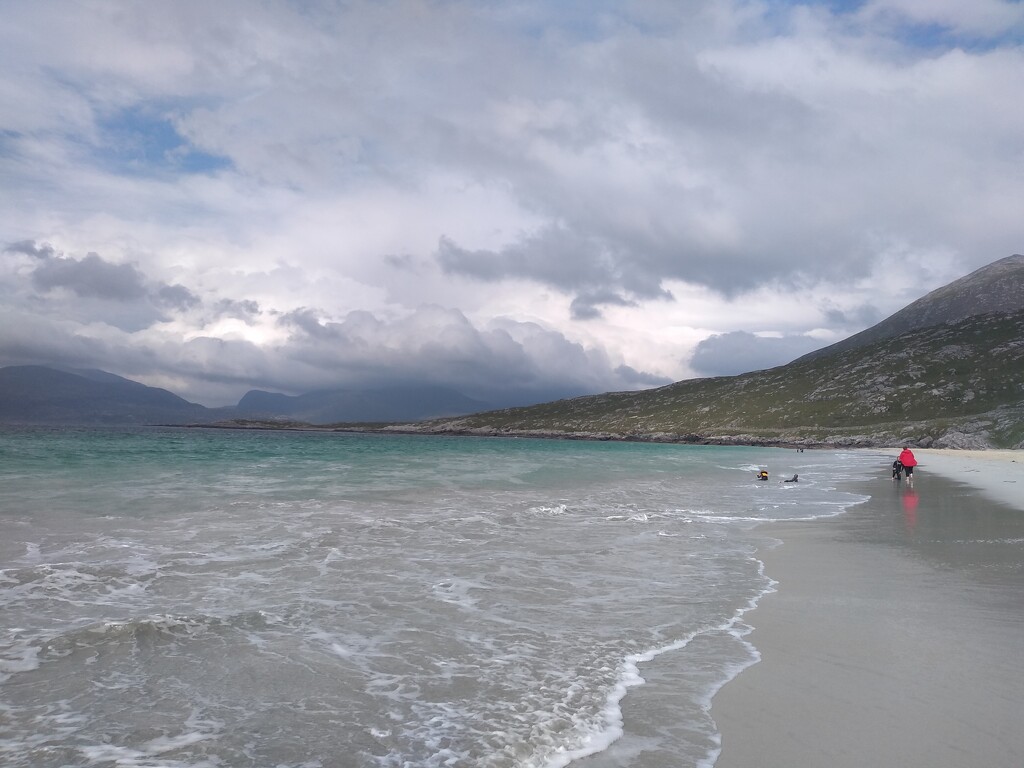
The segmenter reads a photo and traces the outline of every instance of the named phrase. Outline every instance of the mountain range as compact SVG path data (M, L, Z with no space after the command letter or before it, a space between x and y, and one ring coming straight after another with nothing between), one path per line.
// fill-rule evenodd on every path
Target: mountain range
M8 366L0 369L0 423L83 424L132 424L161 423L178 424L207 419L209 410L201 405L189 402L164 389L151 387L97 369L70 369L62 370L41 366Z
M420 420L440 415L467 414L487 408L487 404L470 398L452 389L431 385L395 385L372 390L348 389L321 391L292 396L252 389L239 402L235 410L242 417L255 418L269 416L316 424L347 422L391 422L403 420Z
M58 369L41 366L8 366L0 369L0 423L28 424L121 425L162 424L166 425L207 424L229 420L251 420L276 425L385 422L426 419L468 413L485 409L487 405L446 387L398 385L372 390L344 389L314 392L294 396L257 390L249 391L235 407L209 408L188 401L164 389L150 387L104 371L92 369Z
M103 371L25 366L0 367L0 423L97 424L200 424L375 429L442 434L510 435L712 443L864 446L902 443L942 447L1024 447L1024 255L1014 255L991 264L924 296L871 328L779 367L734 376L686 380L655 389L588 396L525 407L486 411L486 405L445 387L401 386L372 390L338 389L296 395L251 390L234 407L212 409L187 401L166 390L146 386Z

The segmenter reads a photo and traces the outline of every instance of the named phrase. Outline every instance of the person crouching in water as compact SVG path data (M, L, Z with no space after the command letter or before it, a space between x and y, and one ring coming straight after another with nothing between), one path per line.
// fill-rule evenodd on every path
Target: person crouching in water
M767 481L769 476L767 470L761 470L757 475L757 479L761 481Z
M895 481L901 480L902 477L903 467L899 459L893 460L892 469L892 480Z

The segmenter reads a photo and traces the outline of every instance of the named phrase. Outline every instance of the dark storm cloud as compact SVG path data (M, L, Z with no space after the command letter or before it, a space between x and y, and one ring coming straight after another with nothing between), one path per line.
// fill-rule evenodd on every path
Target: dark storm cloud
M661 286L661 276L637 263L631 263L601 238L580 234L562 226L551 226L499 251L469 250L461 247L448 237L441 238L436 256L442 268L449 273L465 275L489 282L500 282L510 278L529 279L575 295L571 310L575 319L592 319L601 316L600 306L638 306L636 299L669 299L672 295Z
M562 228L547 228L541 233L499 251L466 250L447 237L441 239L437 253L438 261L447 272L465 275L489 282L499 282L508 278L527 278L571 292L592 285L599 285L610 280L601 246L593 240L587 241Z
M23 273L9 286L14 289L10 296L11 305L33 306L50 314L59 314L72 321L82 323L100 322L130 332L142 330L169 319L169 314L190 312L203 306L202 299L184 284L153 281L134 263L114 263L91 251L81 259L58 252L50 245L24 239L5 248L5 252L24 254L38 260L29 273L31 283L25 283Z
M318 312L309 308L301 308L282 315L277 321L280 326L296 328L302 331L309 336L318 339L339 339L338 325L330 323L322 323Z
M387 322L366 311L353 311L339 321L325 322L320 312L308 308L283 315L279 323L294 330L288 340L277 347L272 355L281 371L281 379L302 380L305 389L345 386L378 386L399 381L420 381L447 386L496 406L519 405L614 389L625 389L669 383L667 379L626 366L613 367L603 353L589 349L537 324L502 320L485 329L475 327L460 311L425 305L407 317Z
M241 320L247 324L251 324L256 316L261 315L261 309L259 303L253 300L244 300L222 299L213 304L214 311L220 316L229 317Z
M591 292L579 295L572 301L570 308L572 318L579 320L595 319L602 316L600 306L612 306L633 307L637 306L637 302L629 300L618 294L608 291L600 291L598 292Z
M20 313L8 313L0 308L0 325L5 330L0 335L0 358L4 365L60 365L87 368L117 368L124 359L123 351L112 351L104 341L76 333L65 323L58 323L40 315Z
M178 284L170 285L162 284L153 293L154 303L166 308L182 311L195 308L201 304L201 300L185 286Z
M132 264L111 264L95 253L90 252L82 260L60 256L48 259L35 269L32 276L33 282L40 290L47 291L57 288L66 288L81 297L123 301L138 300L146 295L144 275Z
M32 240L24 240L12 243L4 249L6 252L19 253L41 259L48 259L56 255L55 249L49 243L38 244Z
M628 389L655 387L662 386L671 383L671 379L664 377L637 370L630 366L622 365L615 369L616 373L627 386Z
M844 311L833 308L824 310L823 316L829 327L843 329L861 329L869 327L884 319L884 314L873 305L867 304Z
M822 346L822 342L805 335L787 336L781 338L761 337L741 331L714 335L700 342L691 360L691 368L702 376L726 376L783 365Z

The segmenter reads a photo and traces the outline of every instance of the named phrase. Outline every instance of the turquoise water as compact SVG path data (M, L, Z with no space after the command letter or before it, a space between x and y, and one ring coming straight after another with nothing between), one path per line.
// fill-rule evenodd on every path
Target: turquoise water
M836 490L837 483L876 471L877 458L853 453L564 441L152 428L131 430L5 430L0 438L0 763L17 767L84 765L203 767L248 766L492 766L711 765L718 752L718 734L708 708L713 691L756 659L742 617L772 586L755 553L771 543L771 520L831 517L864 498ZM657 737L635 735L636 704L658 694ZM671 686L645 681L658 664L671 672ZM762 466L773 473L768 484L753 479ZM800 484L778 482L798 471Z

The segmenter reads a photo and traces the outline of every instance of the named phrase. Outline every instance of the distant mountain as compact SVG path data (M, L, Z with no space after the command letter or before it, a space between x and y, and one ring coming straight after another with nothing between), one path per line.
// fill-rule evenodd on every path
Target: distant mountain
M84 370L77 373L40 366L11 366L0 368L0 423L99 424L139 424L154 423L181 424L196 421L212 421L217 415L205 407L185 400L164 389L154 388L99 370Z
M375 389L345 389L313 392L296 396L257 390L249 391L239 402L236 410L238 418L283 418L315 424L415 421L477 412L487 408L487 404L467 397L456 391L445 387L427 385L386 387Z
M396 386L373 390L341 390L316 392L295 396L252 390L243 397L237 407L209 408L185 400L164 389L155 388L97 369L59 369L41 366L11 366L0 369L0 423L89 424L129 425L134 424L205 424L232 419L300 422L315 425L419 420L472 413L486 408L487 404L469 398L454 390L432 386Z
M395 428L434 433L537 435L580 438L656 440L713 443L871 446L903 443L942 447L1024 447L1024 257L1018 255L994 263L931 293L863 333L780 367L736 376L682 381L658 389L597 395Z

